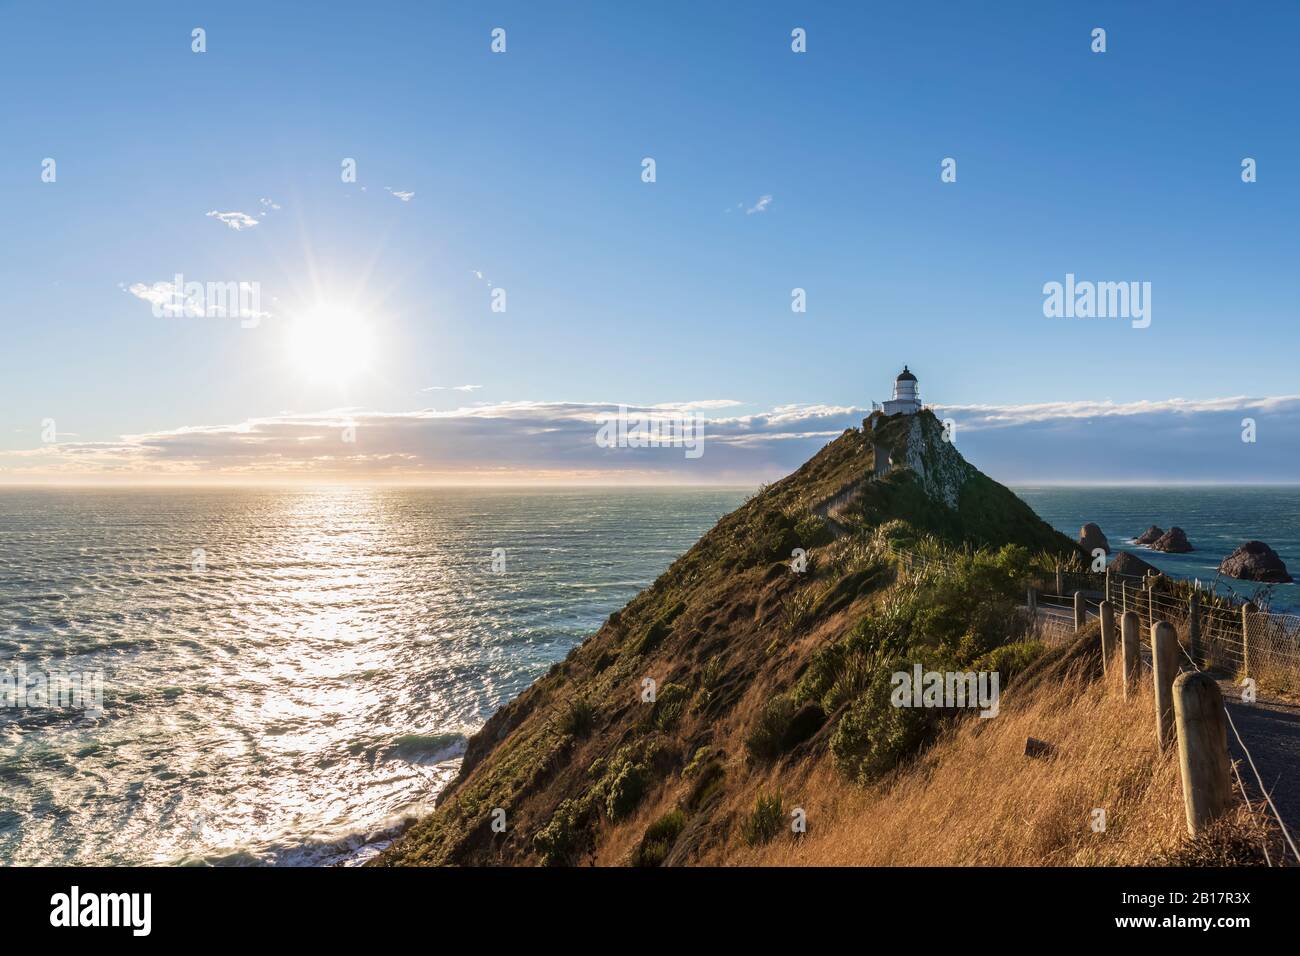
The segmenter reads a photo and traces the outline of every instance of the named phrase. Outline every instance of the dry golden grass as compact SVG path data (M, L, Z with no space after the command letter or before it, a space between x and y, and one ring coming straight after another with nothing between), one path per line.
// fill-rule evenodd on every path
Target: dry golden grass
M1153 693L1148 680L1125 702L1114 669L1106 681L1092 681L1074 673L1060 683L1038 688L1019 701L1012 686L1004 693L1002 714L991 719L968 718L951 730L915 762L875 787L863 789L844 782L825 761L793 793L786 780L785 808L805 807L809 831L799 839L787 834L760 848L730 846L727 864L855 866L943 865L1080 866L1148 864L1175 855L1187 842L1176 753L1159 753L1155 739ZM1035 759L1023 755L1027 736L1049 741L1055 749L1053 756ZM1094 832L1091 825L1094 808L1106 810L1106 832Z

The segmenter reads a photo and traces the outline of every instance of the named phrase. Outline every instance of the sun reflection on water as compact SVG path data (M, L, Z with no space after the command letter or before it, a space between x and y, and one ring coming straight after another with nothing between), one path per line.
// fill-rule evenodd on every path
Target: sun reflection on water
M649 581L732 502L720 491L665 503L658 493L635 493L616 502L606 493L532 494L333 487L296 491L46 492L4 498L7 535L0 536L0 599L0 634L34 666L43 660L105 671L105 715L93 723L45 713L0 716L0 776L9 784L0 798L0 860L22 863L315 863L359 859L385 829L427 808L455 769L467 735ZM511 548L510 574L491 574L489 550L503 541ZM206 571L191 572L188 557L195 546L206 551ZM634 533L638 524L656 529L651 548ZM57 601L21 600L34 593L62 595Z

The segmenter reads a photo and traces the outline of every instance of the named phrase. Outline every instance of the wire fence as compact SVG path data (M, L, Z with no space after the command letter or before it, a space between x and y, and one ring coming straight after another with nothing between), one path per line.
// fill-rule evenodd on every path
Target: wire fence
M1213 669L1256 679L1258 685L1300 693L1300 616L1259 612L1194 586L1186 598L1159 590L1148 581L1106 574L1100 591L1078 588L1085 618L1100 616L1102 600L1110 602L1116 614L1116 631L1120 625L1120 614L1131 610L1138 616L1140 641L1147 652L1139 658L1150 669L1152 624L1163 621L1175 626L1181 650L1193 670ZM1075 638L1075 594L1036 590L1030 585L1027 596L1030 623L1024 639L1059 645ZM1283 862L1288 850L1300 864L1300 851L1265 785L1252 754L1225 703L1225 717L1257 785L1262 801L1274 818L1281 835ZM958 562L890 547L889 552L908 574L958 571ZM1247 807L1252 805L1236 761L1231 765ZM1275 865L1266 844L1263 851L1269 867Z
M1262 612L1194 586L1187 597L1161 591L1146 580L1105 575L1100 591L1078 588L1085 618L1099 616L1103 599L1110 602L1115 611L1117 632L1123 612L1132 611L1138 616L1140 641L1148 653L1140 658L1150 669L1152 624L1162 621L1175 626L1181 650L1193 670L1212 669L1255 679L1259 686L1300 694L1300 616ZM1030 624L1025 639L1060 644L1075 638L1075 594L1036 590L1030 584L1027 596ZM1225 703L1225 717L1257 785L1262 801L1274 818L1282 838L1283 862L1288 850L1300 864L1300 850L1282 818L1261 775L1252 754ZM958 562L891 548L889 552L909 574L951 572L959 568ZM1236 761L1231 764L1240 791L1248 807L1252 805ZM1269 866L1276 865L1265 844L1264 855ZM1063 576L1058 575L1056 583L1064 585Z
M1149 647L1151 624L1162 620L1172 624L1178 632L1180 643L1200 666L1255 680L1259 686L1291 694L1300 694L1300 615L1258 612L1249 605L1238 605L1196 589L1186 598L1125 580L1112 580L1108 596L1118 613L1132 611L1138 615L1143 644Z
M1150 647L1150 628L1156 621L1167 621L1177 629L1181 644L1195 654L1199 666L1254 680L1260 688L1300 696L1300 615L1259 611L1209 590L1185 583L1179 586L1188 596L1166 592L1142 579L1106 574L1079 581L1093 586L1082 588L1085 618L1098 617L1102 600L1110 600L1117 616L1130 609L1138 615L1143 646ZM1070 616L1070 621L1045 623L1040 628L1055 641L1064 633L1071 633L1074 595L1067 587L1063 593L1037 589L1031 599L1038 607L1049 608ZM957 561L890 547L889 552L908 573L951 573L961 568ZM1066 584L1064 574L1057 583Z

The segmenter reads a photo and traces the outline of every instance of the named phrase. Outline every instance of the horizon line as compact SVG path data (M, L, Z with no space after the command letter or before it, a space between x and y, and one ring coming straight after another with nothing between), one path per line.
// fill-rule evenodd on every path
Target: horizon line
M128 489L207 488L211 489L242 488L254 489L360 487L397 488L468 488L543 489L622 488L635 489L692 488L721 490L728 489L745 490L771 484L788 476L775 479L756 479L751 482L725 481L568 480L564 479L470 480L433 481L366 479L210 479L188 480L169 479L146 481L126 480L88 481L84 480L52 481L0 481L0 490L62 490L115 488ZM998 482L1009 488L1187 488L1206 487L1229 488L1300 488L1300 481L1173 480L1069 481L1047 479L1013 479Z

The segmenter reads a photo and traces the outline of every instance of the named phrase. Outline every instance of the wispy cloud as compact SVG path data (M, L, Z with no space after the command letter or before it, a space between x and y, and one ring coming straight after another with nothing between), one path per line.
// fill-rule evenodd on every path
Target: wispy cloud
M302 414L288 413L229 424L187 426L122 437L113 441L73 441L0 455L0 479L65 478L99 479L339 477L426 481L489 480L661 481L750 483L786 475L847 428L859 426L869 410L855 406L792 404L746 414L736 399L699 399L624 407L634 416L703 415L704 455L691 461L674 448L606 449L594 441L600 425L620 409L620 403L537 401L479 403L444 411L428 409L394 412L353 408ZM1300 396L1238 397L1220 399L937 406L937 414L957 422L956 445L977 467L1007 484L1040 481L1294 481L1300 473ZM1258 442L1241 442L1241 419L1257 419ZM475 386L430 386L427 390L473 391Z
M398 191L386 186L385 189L387 191L396 198L403 202L409 202L415 195L415 191Z
M453 480L470 476L516 479L549 476L580 480L746 481L756 471L775 478L790 456L772 449L790 439L805 446L793 454L800 459L840 431L854 415L813 405L801 416L794 406L764 414L708 419L705 424L705 456L687 461L679 448L613 449L599 447L595 439L602 423L621 409L618 402L519 402L470 405L445 412L426 409L400 413L345 408L309 414L286 414L221 425L188 426L122 437L115 441L76 442L0 455L0 476L15 480L34 473L65 477L134 478L372 477L420 480ZM731 399L623 406L630 414L659 418L739 404ZM352 429L356 441L345 441L345 430Z
M421 389L421 391L431 391L450 390L466 392L471 392L482 388L483 385L471 384L452 386L437 385L431 386Z
M257 219L245 213L236 211L226 212L220 212L215 209L206 213L206 217L212 217L223 223L233 230L238 231L256 226L260 223Z
M1158 415L1189 416L1211 413L1245 411L1272 412L1300 406L1300 394L1257 398L1245 396L1195 400L1176 398L1153 401L1145 400L1123 403L1101 400L1010 405L975 404L935 406L946 414L960 415L969 428L1009 427L1060 420L1080 420Z
M765 212L772 203L773 197L769 194L765 194L758 199L753 205L745 210L747 215L750 215Z
M252 283L230 282L205 283L193 282L182 284L180 277L173 281L160 281L149 284L138 282L128 285L119 282L118 288L151 304L155 315L170 318L180 317L239 318L246 329L256 327L263 320L272 316L271 312L260 309L260 290Z
M128 286L123 283L119 283L119 288L149 303L153 306L160 308L184 301L182 292L174 282L159 281L149 284L137 282Z

